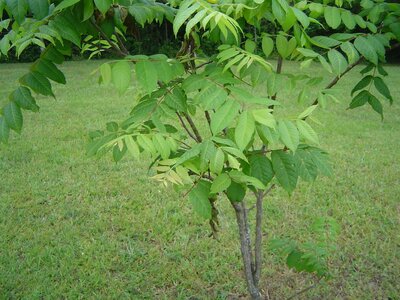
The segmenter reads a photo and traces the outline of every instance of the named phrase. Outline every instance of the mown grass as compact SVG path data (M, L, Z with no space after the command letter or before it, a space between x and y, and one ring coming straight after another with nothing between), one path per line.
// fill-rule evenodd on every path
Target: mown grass
M123 119L135 100L136 86L120 98L111 87L97 86L97 78L89 74L100 62L68 62L63 67L68 79L68 86L55 86L56 99L40 98L40 114L25 114L25 127L21 136L13 136L8 146L0 145L0 299L76 299L222 299L247 295L242 276L240 256L233 213L226 200L221 199L221 238L220 242L210 239L208 225L192 213L189 203L173 190L163 188L147 178L147 159L139 162L125 159L117 165L108 157L97 160L85 157L88 131L103 127L106 121ZM400 213L400 104L400 68L389 65L389 84L396 102L392 107L385 105L385 119L382 123L379 116L368 108L353 111L345 110L349 100L348 91L360 77L355 69L338 86L341 103L331 107L328 111L318 110L317 117L325 125L316 127L321 137L322 147L328 150L334 162L334 178L319 178L314 185L302 184L290 198L283 191L275 191L267 201L265 227L268 237L289 237L304 241L312 239L313 235L309 227L315 216L333 216L341 225L342 229L337 248L330 261L333 280L321 283L299 298L313 299L396 299L400 294L400 237L399 233ZM266 253L261 287L268 289L271 299L283 299L314 282L311 277L288 270L277 257ZM2 64L0 68L0 95L3 100L15 86L17 78L27 70L28 64ZM323 73L317 65L309 71Z

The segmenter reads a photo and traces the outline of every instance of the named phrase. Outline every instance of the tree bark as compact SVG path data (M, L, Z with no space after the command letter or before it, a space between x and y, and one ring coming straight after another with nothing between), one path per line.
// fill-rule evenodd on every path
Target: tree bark
M230 202L235 210L238 227L241 246L241 253L244 267L244 271L248 290L253 300L261 300L261 295L259 290L257 286L254 281L253 271L252 264L253 266L250 240L249 229L249 225L247 219L247 213L246 208L243 201L239 203L235 202Z

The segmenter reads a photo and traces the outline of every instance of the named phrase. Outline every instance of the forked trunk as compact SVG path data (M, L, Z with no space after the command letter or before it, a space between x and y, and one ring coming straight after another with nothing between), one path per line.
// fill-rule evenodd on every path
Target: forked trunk
M256 266L252 258L253 257L251 247L250 231L248 222L247 217L247 213L246 208L243 201L239 203L233 201L232 204L235 210L238 227L241 246L241 253L243 262L244 270L247 286L249 293L253 299L257 300L261 299L261 295L260 291L258 287L258 279L256 283L255 276L256 272L257 273Z

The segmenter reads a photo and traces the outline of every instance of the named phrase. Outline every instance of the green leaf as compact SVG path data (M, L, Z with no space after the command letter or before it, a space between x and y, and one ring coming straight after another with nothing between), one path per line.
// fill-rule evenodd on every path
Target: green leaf
M183 163L199 155L201 150L202 145L201 144L197 144L190 149L184 152L179 158L175 164L175 166Z
M211 129L214 135L222 131L222 130L230 125L239 112L240 106L237 102L232 100L228 100L219 108L216 111L211 117Z
M31 110L31 111L35 112L39 111L39 107L37 105L35 100L31 94L30 90L26 87L20 86L10 95L10 100L14 102L20 107L27 110Z
M299 143L299 134L298 130L294 124L290 121L286 120L283 120L278 122L278 130L280 134L280 137L282 141L290 150L294 151L296 150Z
M3 117L0 116L0 143L7 143L9 138L9 132L10 130L8 125L6 121Z
M193 101L197 106L197 104L204 108L206 110L211 110L218 109L226 99L228 96L227 92L224 89L217 85L213 83L211 83L203 79L200 80L205 81L205 85L203 87L200 92L197 93L194 97Z
M202 89L209 85L209 83L200 75L194 74L190 74L189 76L185 78L182 84L182 88L184 89L186 93L197 92Z
M135 67L136 77L141 86L142 86L147 93L151 93L153 90L157 88L157 74L156 65L151 62L147 61L141 61L136 63Z
M20 24L25 20L25 16L27 12L28 8L28 4L26 0L6 0L7 7L8 7L12 15L17 22L19 24Z
M189 199L193 206L195 212L199 215L205 219L211 219L212 217L212 209L209 198L208 197L210 193L211 183L207 181L203 180L200 180L197 184L190 192L188 195Z
M290 194L292 193L295 188L297 184L298 175L296 167L296 163L294 158L292 155L281 150L273 150L271 156L273 169L275 173L277 179L281 186Z
M373 109L374 110L381 115L382 120L383 118L383 108L381 103L380 102L375 96L371 95L370 94L368 101L368 102Z
M152 112L154 111L157 104L157 100L153 98L149 98L151 99L146 99L141 101L132 109L131 113L131 117L126 120L122 126L125 127L125 125L131 124L143 121L149 118Z
M33 71L25 75L19 80L21 84L29 87L34 91L37 93L44 95L49 95L54 96L49 80L41 74L37 72Z
M29 6L35 18L39 20L45 18L49 13L49 4L48 0L28 0L29 4Z
M277 21L282 25L285 22L286 18L286 12L278 0L272 0L272 12Z
M62 15L58 15L50 24L50 26L54 28L63 38L73 43L77 46L79 47L81 46L81 42L80 33L77 28L76 24L73 23L74 21Z
M242 183L248 185L254 186L256 188L261 189L265 189L265 186L261 181L254 177L247 175L241 171L237 170L233 170L229 172L229 176L230 176L232 180L238 183Z
M155 134L152 139L153 144L155 147L158 153L160 153L161 156L164 160L169 158L171 152L169 147L166 141L162 135L160 134Z
M55 11L55 12L60 11L67 8L72 6L80 1L81 0L62 0L60 4L56 6Z
M108 85L110 82L111 84L112 74L112 69L109 63L105 63L100 66L100 71L102 82L106 85Z
M323 56L319 55L318 58L324 69L330 73L332 73L332 68L331 66Z
M364 19L359 15L354 15L355 20L357 24L359 27L364 29L365 27L366 29L366 23Z
M308 17L305 13L298 9L294 7L291 7L292 11L293 9L294 14L299 22L300 22L304 29L307 29L310 24L309 18Z
M308 117L308 116L312 114L312 112L319 106L317 105L311 105L300 114L299 115L297 118L300 119L304 119Z
M360 36L355 39L354 44L356 48L360 53L363 56L369 61L376 65L378 64L378 56L374 48L367 39L361 36Z
M269 56L272 52L274 48L274 44L273 40L269 37L268 36L264 36L262 40L262 48L263 52L266 57L270 57Z
M304 138L312 143L319 144L319 141L318 136L311 126L303 120L297 120L296 122L300 135L304 137Z
M282 35L278 35L276 39L276 44L277 50L279 54L283 59L287 58L290 54L288 51L289 45L287 39L287 38Z
M351 64L355 63L359 58L359 54L353 45L353 44L347 41L347 42L344 43L340 45L341 50L346 54L349 62Z
M111 0L94 0L94 2L99 11L104 15L108 10L112 4L113 1Z
M119 92L121 94L125 92L127 90L131 83L131 70L130 63L127 61L119 61L112 66L111 74L112 80L113 83Z
M304 180L310 182L315 180L318 174L318 169L314 162L314 161L310 153L311 153L307 148L305 149L299 148L296 152L294 156L295 160L296 160L298 172L300 177Z
M231 178L225 173L223 173L214 179L214 180L211 186L211 188L210 192L213 193L219 193L227 189L231 184Z
M146 135L142 134L137 136L137 142L143 149L143 150L152 155L154 155L158 152L153 143L150 137L151 137L150 135Z
M324 15L325 19L328 25L329 26L334 29L338 28L341 23L341 20L340 11L337 7L333 7L327 6L326 8L325 6Z
M254 53L255 49L256 51L256 46L257 46L255 42L249 39L247 39L245 43L245 49L247 52Z
M202 145L200 155L200 168L203 172L203 170L207 170L209 165L210 160L215 156L216 150L216 149L213 142L210 140L206 140L200 145Z
M369 91L363 90L353 98L349 106L349 109L354 109L354 108L362 106L368 102L370 95Z
M311 43L317 46L322 48L329 49L336 46L340 45L341 42L329 37L325 36L316 36L311 38Z
M301 53L302 55L306 57L310 57L314 58L319 56L319 54L314 51L310 49L302 48L297 48L297 51Z
M340 76L346 69L348 65L348 64L345 58L341 53L334 49L331 49L328 53L328 57L332 67L333 72L338 76Z
M9 127L19 133L20 133L22 128L23 122L23 118L22 113L20 108L15 102L11 101L3 108L3 116Z
M348 29L353 30L355 28L356 24L355 18L353 16L351 12L347 10L343 10L341 14L341 17L344 24Z
M89 19L93 14L94 10L93 0L84 0L83 3L84 8L83 13L83 21L85 21Z
M239 158L247 162L247 159L245 155L239 149L232 147L221 147L221 148L223 151L228 153L234 156L234 157Z
M351 92L351 96L353 96L354 93L360 90L361 90L369 85L374 78L370 75L368 75L366 76L360 80L352 90Z
M180 28L185 22L200 6L199 2L192 5L191 6L192 2L190 1L183 1L181 5L175 18L173 22L173 30L175 35L177 35Z
M244 150L247 146L252 138L253 134L255 130L255 122L253 116L249 112L245 111L239 116L238 123L235 129L235 140L240 150Z
M59 64L63 63L64 59L64 56L52 46L50 46L41 54L41 58L49 60L57 64Z
M214 156L211 158L210 163L210 170L212 173L219 174L222 172L225 160L225 156L223 151L219 148L217 148L217 149Z
M393 97L392 97L389 89L385 82L384 82L382 78L378 77L374 77L374 83L375 87L379 93L389 100L392 105L393 101Z
M232 181L230 186L228 188L226 193L229 200L233 202L241 202L244 198L246 194L246 189L242 184Z
M262 126L257 126L257 132L260 138L265 145L275 145L279 143L279 133L275 130L268 128L267 126L261 125Z
M190 36L190 34L194 26L200 22L206 15L208 11L206 10L200 10L193 18L192 17L188 23L187 23L185 32L186 36Z
M312 159L314 163L322 174L326 176L331 176L332 174L332 170L327 153L320 149L315 147L308 147L308 148L304 150L309 152Z
M182 89L178 87L175 87L173 91L168 93L165 97L165 103L170 107L176 111L181 112L186 112L187 110L187 105L186 101L187 101L186 95Z
M259 180L265 185L271 181L274 175L274 173L271 161L265 156L263 155L254 155L249 158L250 168L250 176L251 176L258 179Z
M131 136L126 136L124 139L126 147L129 152L134 158L138 160L140 155L140 150L137 144L133 139Z
M122 144L119 143L113 146L113 150L112 152L114 161L117 163L118 162L122 159L127 150L126 147L123 142L121 142Z
M271 110L269 109L256 109L258 110L253 110L252 113L255 120L256 121L260 124L266 125L267 126L271 128L275 128L276 124L276 121L274 117L271 113Z
M40 59L31 67L32 71L36 71L40 73L50 79L54 81L63 84L67 83L64 75L51 61L44 59Z

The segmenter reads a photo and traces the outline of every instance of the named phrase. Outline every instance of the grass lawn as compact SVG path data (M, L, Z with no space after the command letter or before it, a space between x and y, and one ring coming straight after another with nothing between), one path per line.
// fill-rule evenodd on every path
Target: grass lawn
M246 295L242 273L241 262L233 211L224 198L219 203L221 222L221 238L219 242L208 238L209 226L193 213L187 199L182 199L173 189L165 189L147 178L146 169L148 162L126 159L115 165L110 155L98 160L85 157L88 131L104 127L105 122L124 119L135 100L135 86L121 98L111 87L98 86L96 76L89 75L100 62L68 62L63 66L68 82L67 86L55 85L56 102L49 98L40 98L41 113L25 113L23 134L13 135L8 146L0 145L0 299L101 299L222 299ZM301 297L308 299L396 299L400 296L400 99L400 66L388 66L389 82L395 102L392 107L385 105L385 118L382 123L379 116L368 107L355 110L344 110L349 102L349 91L361 76L355 69L338 85L340 104L331 105L329 111L320 110L315 114L324 126L314 126L320 135L322 147L330 152L334 165L334 178L320 178L312 185L302 183L291 197L277 189L266 202L265 229L269 237L292 237L304 242L314 238L309 226L314 217L332 215L341 225L342 231L338 241L338 249L331 259L332 280L322 282ZM313 283L313 277L288 270L278 257L266 253L261 288L268 288L271 299L282 299ZM16 85L16 81L29 67L24 64L1 64L0 69L0 104ZM322 69L316 65L309 71L322 73ZM294 68L293 64L283 68Z

